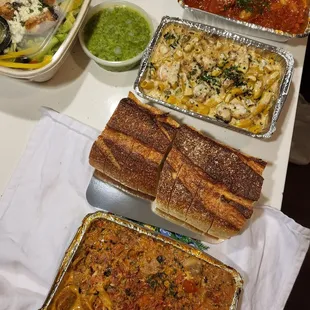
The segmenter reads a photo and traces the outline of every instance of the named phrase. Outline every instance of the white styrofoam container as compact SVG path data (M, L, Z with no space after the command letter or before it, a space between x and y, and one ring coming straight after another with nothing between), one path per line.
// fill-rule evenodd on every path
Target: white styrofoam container
M25 70L12 68L0 67L0 74L14 78L28 80L36 82L44 82L50 79L54 76L65 60L74 44L76 38L79 30L88 11L91 0L84 0L79 13L74 24L67 37L61 45L53 57L51 62L45 66L41 68L32 70Z

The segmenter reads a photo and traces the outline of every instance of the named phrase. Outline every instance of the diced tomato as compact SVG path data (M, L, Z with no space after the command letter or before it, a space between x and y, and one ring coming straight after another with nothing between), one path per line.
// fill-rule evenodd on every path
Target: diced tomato
M194 293L198 291L198 289L196 285L193 281L185 279L183 282L183 288L186 293Z
M145 295L141 296L138 300L137 303L143 310L146 306L150 305L150 301L152 300L151 296L147 295Z

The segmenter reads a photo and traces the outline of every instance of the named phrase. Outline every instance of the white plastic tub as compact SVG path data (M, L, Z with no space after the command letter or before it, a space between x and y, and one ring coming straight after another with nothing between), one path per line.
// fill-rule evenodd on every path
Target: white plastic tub
M129 70L137 65L141 60L144 51L143 51L133 58L121 61L108 61L97 57L91 53L88 49L85 44L84 35L84 28L87 23L95 14L99 12L103 9L117 7L127 7L135 11L141 15L145 19L149 26L151 34L150 37L150 41L154 33L154 28L153 23L150 17L147 12L140 7L132 3L125 1L113 1L107 0L91 8L79 33L79 40L83 50L89 58L93 60L105 69L111 71L125 71Z

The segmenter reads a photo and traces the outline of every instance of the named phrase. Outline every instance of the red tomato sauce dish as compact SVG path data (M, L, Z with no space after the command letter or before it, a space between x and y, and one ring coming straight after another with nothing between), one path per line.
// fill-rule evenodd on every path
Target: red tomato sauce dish
M219 266L194 256L179 248L134 230L102 218L93 221L89 227L78 249L61 281L60 285L47 309L52 310L71 310L84 309L117 310L152 309L161 310L165 309L210 310L221 310L234 309L233 302L235 293L239 285L236 281L240 277L234 269Z
M242 21L259 25L268 28L294 34L302 34L306 29L308 22L309 9L308 0L184 0L184 3L190 7L195 8L215 14Z

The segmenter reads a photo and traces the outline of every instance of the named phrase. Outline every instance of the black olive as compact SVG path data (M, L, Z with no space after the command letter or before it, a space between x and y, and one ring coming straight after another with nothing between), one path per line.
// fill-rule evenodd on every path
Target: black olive
M21 7L23 5L21 3L17 2L13 2L12 5L15 10Z
M164 257L160 255L161 256L159 256L156 258L159 263L163 263L165 259Z
M108 277L109 276L111 275L111 269L108 269L104 271L104 276Z
M48 7L49 10L52 15L53 19L56 20L58 19L58 15L55 11L53 7Z
M19 63L29 63L30 62L30 58L29 58L26 56L22 56L17 58L16 59L15 61Z
M132 294L131 290L128 288L127 289L126 287L125 292L127 296L131 296Z
M0 54L2 54L5 49L11 44L11 35L10 28L8 23L4 18L0 16L0 31L2 31L3 32L2 41L0 41Z

